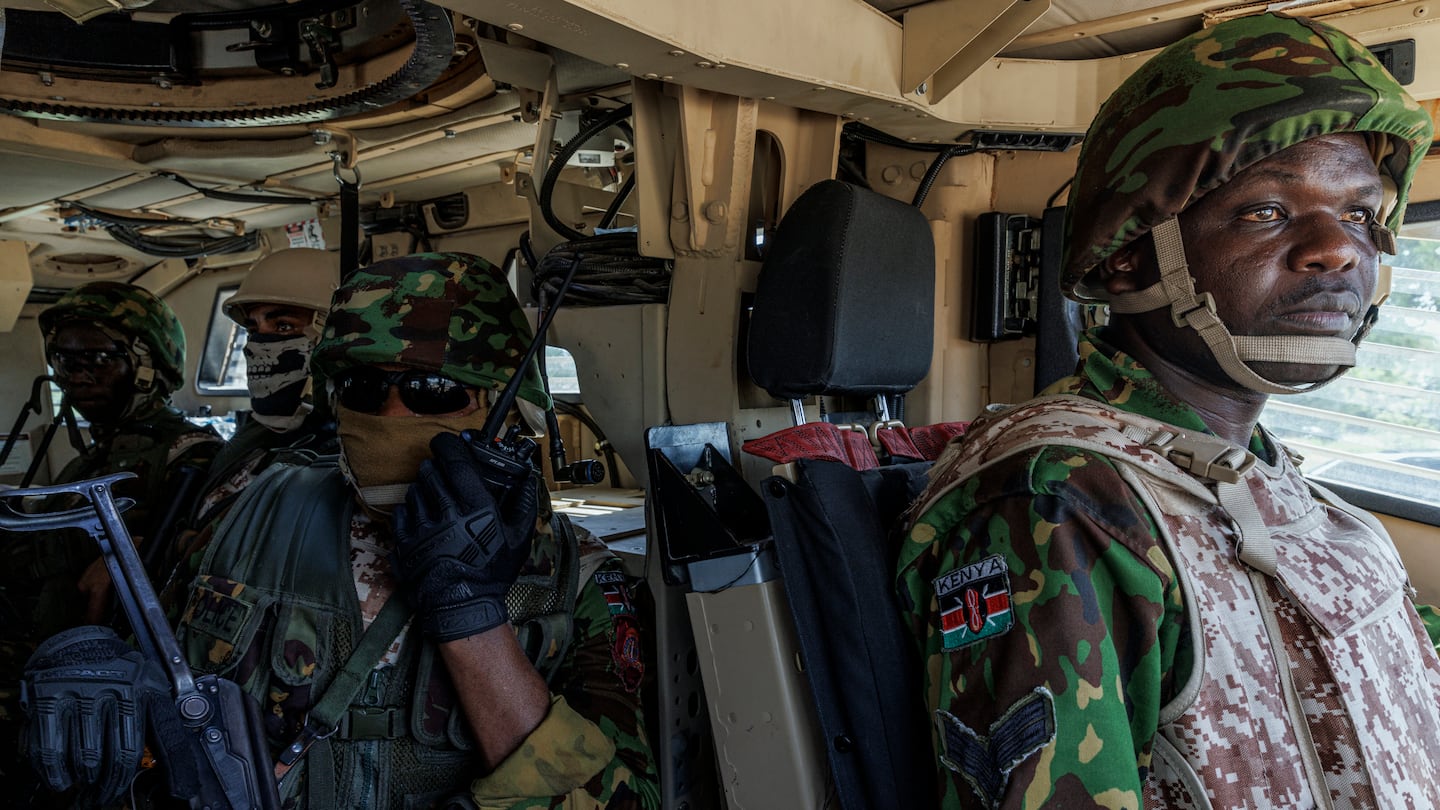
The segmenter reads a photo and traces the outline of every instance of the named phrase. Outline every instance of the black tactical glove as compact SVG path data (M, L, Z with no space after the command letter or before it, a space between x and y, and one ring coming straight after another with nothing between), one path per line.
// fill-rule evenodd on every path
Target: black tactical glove
M396 507L393 518L397 541L396 570L412 597L425 635L440 643L480 634L509 621L504 599L529 554L537 513L536 479L532 474L507 482L483 475L486 469L468 431L460 435L441 433L431 441L432 459L421 464L417 482L410 487L405 503Z
M136 774L148 736L174 770L194 767L194 751L184 750L183 728L173 702L168 683L158 667L125 642L109 627L84 626L61 632L42 643L26 663L22 688L22 703L28 716L23 739L30 763L47 786L56 792L78 789L78 805L107 805L123 798ZM176 757L166 753L178 749Z

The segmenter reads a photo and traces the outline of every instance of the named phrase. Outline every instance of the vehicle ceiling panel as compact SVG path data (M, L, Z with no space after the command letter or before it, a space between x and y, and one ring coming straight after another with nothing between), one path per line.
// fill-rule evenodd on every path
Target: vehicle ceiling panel
M488 163L462 169L439 172L407 182L394 184L382 183L369 188L373 191L384 191L393 188L407 200L427 200L455 193L459 189L495 183L501 181L501 163ZM364 194L361 199L367 199Z
M249 229L272 227L316 215L315 205L234 203L208 199L175 182L129 173L142 167L176 172L201 186L248 191L253 187L334 199L337 189L325 143L310 130L330 128L354 132L366 205L393 191L397 203L430 199L499 180L516 153L532 147L536 126L513 119L521 102L532 97L466 74L455 81L469 87L468 95L451 88L421 106L398 104L369 118L302 126L171 129L24 119L25 127L13 126L17 147L0 155L0 213L10 212L0 224L0 236L48 243L41 250L83 250L134 255L98 230L79 236L61 233L52 208L16 211L70 196L104 208L153 211L194 219L225 217L244 221ZM1091 59L1148 50L1195 29L1221 9L1266 5L1232 0L1051 0L1050 9L1004 55L1047 59ZM789 71L770 49L753 67L770 74L732 91L717 84L716 90L760 97L769 86L794 84L803 94L782 97L780 103L859 115L876 108L901 108L898 102L858 80L852 96L825 94L852 101L818 105L803 71ZM949 121L992 120L1015 121L1054 128L1025 110L1016 113L985 95L986 87L964 88L931 118L927 107L906 98L901 113L924 138L952 137ZM561 93L584 93L624 87L633 72L613 67L624 55L595 61L598 42L572 44L590 58L550 48ZM1096 81L1083 62L1064 67L1076 87L1061 87L1054 108L1058 120L1084 119L1089 98L1079 91ZM231 9L273 4L278 0L155 0L141 15ZM705 87L721 78L721 71L704 71L697 65L676 72L673 82ZM824 0L823 6L856 12L879 29L894 27L853 0ZM1359 9L1383 0L1296 0L1283 4L1289 11L1323 2L1327 13L1347 4ZM917 3L906 0L865 0L870 6L898 20ZM701 26L701 43L735 46L719 30ZM0 7L50 10L39 0L0 0ZM1043 71L1053 61L1006 65L1011 71ZM808 38L782 30L784 42L824 43L826 35ZM872 39L865 52L877 60L889 38ZM740 43L756 38L756 32L738 20ZM613 45L639 36L640 26L631 25ZM860 55L846 53L840 67L854 70ZM723 71L736 80L744 69ZM458 10L466 3L440 0Z
M173 181L163 178L148 178L123 187L84 197L83 202L94 206L119 210L140 208L168 200L181 198L194 194L192 190Z
M1028 36L1060 28L1115 18L1133 18L1121 29L1098 34L1080 34L1071 41L1035 48L1024 45L1023 36L1016 46L1004 51L1005 56L1047 59L1089 59L1143 51L1162 46L1200 28L1204 12L1221 8L1283 6L1285 10L1294 12L1301 6L1316 4L1337 5L1331 0L1293 0L1278 3L1204 0L1051 0L1050 9L1025 32ZM903 18L904 10L924 3L911 0L865 0L873 7L897 19ZM1373 5L1379 0L1351 0L1351 6Z
M39 204L104 184L127 175L125 171L57 160L41 160L32 156L0 153L0 178L4 179L0 187L0 205L7 208Z

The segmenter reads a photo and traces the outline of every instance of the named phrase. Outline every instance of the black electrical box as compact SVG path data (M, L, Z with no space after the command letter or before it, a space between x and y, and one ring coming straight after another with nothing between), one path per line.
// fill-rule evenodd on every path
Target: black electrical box
M971 341L986 342L1019 338L1034 333L1038 316L1038 302L1041 259L1041 220L1026 215L989 212L979 216L976 225L976 248L974 258L974 284L971 313Z

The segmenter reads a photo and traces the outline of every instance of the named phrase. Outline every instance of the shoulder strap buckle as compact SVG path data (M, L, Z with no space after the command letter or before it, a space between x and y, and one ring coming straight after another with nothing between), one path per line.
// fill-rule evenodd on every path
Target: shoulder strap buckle
M1216 437L1171 430L1160 430L1146 436L1137 437L1145 446L1158 452L1173 464L1200 477L1231 484L1238 483L1243 475L1253 467L1257 460L1253 454Z

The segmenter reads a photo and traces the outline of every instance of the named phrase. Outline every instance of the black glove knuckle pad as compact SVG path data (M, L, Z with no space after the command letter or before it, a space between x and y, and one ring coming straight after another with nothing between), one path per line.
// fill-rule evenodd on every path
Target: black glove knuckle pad
M168 684L162 674L136 650L123 642L110 628L87 626L65 631L43 642L25 665L22 701L28 716L24 739L31 764L52 790L65 790L76 786L107 804L123 796L137 771L145 745L147 729L166 712L174 713Z
M480 475L483 462L463 439L453 434L439 434L431 443L433 456L406 497L412 507L396 514L397 572L414 600L425 634L442 643L484 632L508 621L504 598L527 556L534 525L534 478L527 476L498 492ZM443 506L424 514L415 507L424 502Z

